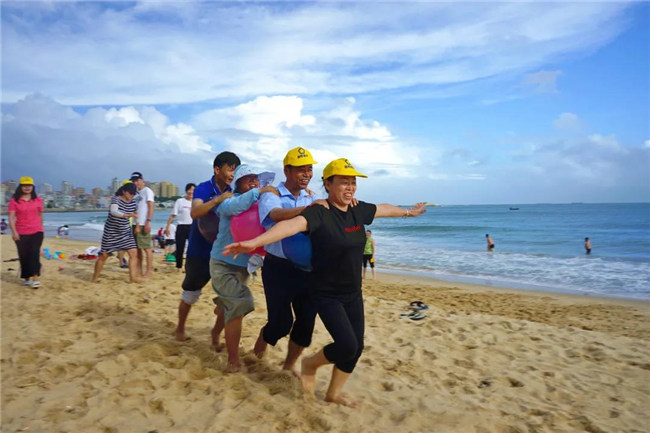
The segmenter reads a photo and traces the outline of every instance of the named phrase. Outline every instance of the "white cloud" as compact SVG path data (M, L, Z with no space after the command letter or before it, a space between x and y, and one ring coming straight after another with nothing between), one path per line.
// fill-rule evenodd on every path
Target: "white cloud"
M373 120L365 120L355 106L355 98L344 98L331 107L307 114L303 114L304 100L296 96L275 96L270 97L259 97L251 101L232 107L206 111L196 116L193 125L202 133L224 143L227 148L236 149L236 153L244 160L261 167L271 167L281 171L281 161L287 150L296 146L303 146L311 151L318 163L314 170L319 174L326 163L336 158L345 157L351 160L357 168L406 178L412 174L403 168L407 165L419 166L419 153L416 149L401 142L385 125Z
M402 3L398 9L391 3L374 2L346 3L255 3L197 2L126 5L117 9L101 2L52 3L46 8L36 4L3 3L3 94L6 102L18 100L38 89L69 105L124 105L192 102L229 97L251 99L258 95L360 94L390 89L471 83L481 79L511 76L537 70L542 64L599 47L621 32L627 3L538 4L531 2L477 4L425 2ZM539 91L555 93L558 71L540 71L529 75L526 81Z
M582 129L583 124L580 118L575 113L564 112L556 119L553 122L554 127L561 130L567 130L569 131Z
M26 172L33 173L42 181L57 183L62 179L70 180L79 185L90 187L107 185L112 177L127 177L132 170L142 171L149 180L170 180L183 184L191 180L197 181L211 174L211 163L214 153L211 146L201 138L191 126L183 123L170 123L167 117L152 107L92 108L81 114L45 96L38 94L29 96L13 105L2 119L2 166L3 178L15 178Z

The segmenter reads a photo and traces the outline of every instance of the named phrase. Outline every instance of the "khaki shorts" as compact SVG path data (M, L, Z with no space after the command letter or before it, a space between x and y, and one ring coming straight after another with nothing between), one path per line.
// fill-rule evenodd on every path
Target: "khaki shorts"
M142 233L142 231L141 231L137 234L135 234L135 238L137 246L140 249L151 249L151 235L150 233L146 234Z
M213 288L218 297L213 300L224 312L225 324L238 317L246 315L254 310L254 302L252 294L247 285L249 279L249 275L247 269L242 267L233 265L210 258L210 272Z

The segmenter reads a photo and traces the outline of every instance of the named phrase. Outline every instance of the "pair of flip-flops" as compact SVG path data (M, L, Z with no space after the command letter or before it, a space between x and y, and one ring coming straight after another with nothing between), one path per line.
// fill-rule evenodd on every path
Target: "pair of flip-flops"
M420 320L426 317L427 317L427 315L421 312L417 311L413 311L408 313L403 313L402 312L401 317L405 317L415 321Z
M428 306L421 301L413 301L409 304L409 308L415 311L425 310L429 308Z

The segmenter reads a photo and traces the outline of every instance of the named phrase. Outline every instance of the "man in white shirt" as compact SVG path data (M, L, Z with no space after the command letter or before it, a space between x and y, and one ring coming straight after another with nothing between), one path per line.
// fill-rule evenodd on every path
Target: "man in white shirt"
M188 240L192 222L191 211L194 190L196 186L194 183L188 183L185 187L186 196L177 199L171 214L169 217L165 231L165 235L170 235L169 230L175 217L177 224L175 238L176 250L175 254L176 258L176 269L183 270L183 257L186 241Z
M153 266L153 253L151 245L151 223L154 211L154 193L150 188L145 186L145 182L140 172L132 172L130 180L137 187L138 191L136 196L137 212L136 224L134 230L135 237L138 248L138 262L135 266L140 275L146 278L152 276ZM146 271L142 273L143 259L146 255Z

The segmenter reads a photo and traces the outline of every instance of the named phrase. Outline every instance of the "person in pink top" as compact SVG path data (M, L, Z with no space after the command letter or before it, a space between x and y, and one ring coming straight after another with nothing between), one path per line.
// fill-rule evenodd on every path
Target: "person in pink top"
M24 175L19 181L19 185L16 190L8 205L9 221L13 239L16 243L21 267L21 277L24 281L24 285L33 288L37 288L41 285L38 279L41 267L40 260L40 251L44 236L43 229L43 212L44 208L42 199L36 195L33 178Z

